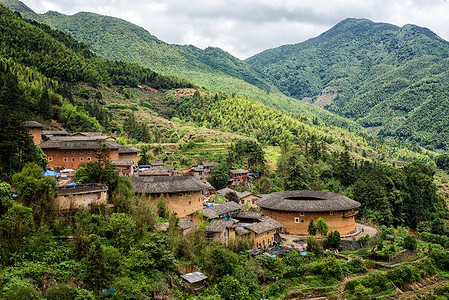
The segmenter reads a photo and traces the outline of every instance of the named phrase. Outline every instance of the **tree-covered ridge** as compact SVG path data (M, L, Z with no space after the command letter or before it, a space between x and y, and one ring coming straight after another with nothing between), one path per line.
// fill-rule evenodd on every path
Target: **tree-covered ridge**
M306 99L340 115L356 120L362 125L381 135L415 141L427 146L431 145L440 148L447 149L445 110L446 97L442 91L447 89L447 69L449 53L449 43L427 29L412 25L406 25L402 28L388 24L376 23L363 19L348 19L341 22L331 29L317 37L296 45L288 45L265 51L246 60L250 64L267 74L281 91L298 99ZM327 87L337 91L329 102L321 103L317 99L324 94ZM429 108L428 102L439 103L437 111L443 113L433 114Z
M116 84L136 85L140 83L160 88L191 87L190 83L180 79L168 76L162 76L150 70L134 64L108 60L99 58L85 46L67 35L52 29L48 26L34 22L26 22L1 5L0 28L1 32L0 43L1 47L0 56L12 59L18 63L34 68L47 77L70 83L79 82L84 82L94 85L109 83Z
M142 28L120 19L84 12L69 16L52 11L44 14L35 13L18 0L1 0L9 7L22 13L24 17L45 23L66 33L86 44L98 55L107 58L133 62L161 73L185 78L196 85L215 91L222 91L228 94L236 93L258 101L268 106L294 114L299 114L312 119L316 118L325 123L355 130L361 130L361 127L353 122L304 103L299 102L282 94L262 73L254 69L248 64L217 48L210 47L203 50L191 45L180 45L168 44L158 39Z
M363 135L337 127L324 125L316 120L294 118L274 109L268 107L256 101L237 95L229 96L223 93L215 93L204 90L199 91L189 90L185 91L178 89L150 95L140 101L140 105L153 110L163 117L183 123L190 123L227 132L232 132L256 138L262 143L270 145L281 145L285 138L294 143L299 144L312 140L325 142L325 147L333 151L342 151L342 149L349 149L354 157L362 159L376 160L381 159L391 161L408 161L417 160L429 163L429 158L434 157L431 152L425 151L421 148L375 138L367 134Z

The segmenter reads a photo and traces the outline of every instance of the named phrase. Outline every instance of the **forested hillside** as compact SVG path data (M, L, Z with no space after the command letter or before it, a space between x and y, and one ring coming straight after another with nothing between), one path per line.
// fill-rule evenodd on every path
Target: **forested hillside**
M82 12L69 16L51 11L44 14L37 14L17 0L0 0L0 2L21 13L23 17L45 23L66 33L87 45L95 53L104 58L116 59L133 62L161 73L182 77L199 86L215 91L222 91L228 94L239 94L258 101L268 106L294 114L317 119L325 123L355 130L361 130L361 126L351 121L308 104L302 103L284 95L262 73L257 71L245 62L238 59L218 48L209 47L203 50L191 45L180 45L168 44L160 40L142 28L120 19L91 13Z
M310 102L343 116L353 119L373 132L385 136L415 141L424 145L448 149L448 121L445 117L449 109L446 91L448 86L449 43L427 29L412 25L407 25L401 28L390 24L377 23L364 19L346 19L319 36L302 43L267 50L246 60L250 64L266 74L278 88L287 95Z

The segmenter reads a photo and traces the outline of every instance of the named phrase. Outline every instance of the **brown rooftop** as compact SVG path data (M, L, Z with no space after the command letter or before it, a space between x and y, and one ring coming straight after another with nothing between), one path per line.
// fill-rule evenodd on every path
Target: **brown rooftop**
M176 193L196 191L202 191L207 189L207 185L195 178L190 176L146 176L140 177L130 177L133 185L133 191L136 193L146 193L150 194L155 193Z
M42 143L38 146L42 149L49 149L72 150L93 150L100 149L103 145L107 148L112 149L119 149L119 144L114 142L108 141L89 140L75 139L71 139L71 137L54 137L49 140Z
M109 162L112 162L110 163L116 166L130 166L134 164L135 163L131 160L113 160Z
M108 187L104 184L77 184L79 185L63 186L58 188L57 190L57 194L60 195L81 194L96 192L100 192L105 191L105 193L108 189Z
M27 121L23 123L26 128L42 128L45 126L39 123L40 122L32 121Z
M248 170L240 169L237 169L229 171L232 173L230 174L241 174L248 173Z
M258 200L256 204L263 208L280 211L311 212L316 212L339 211L353 209L360 207L360 203L344 196L339 194L328 192L304 190L305 191L288 191L276 192L262 196L262 198Z
M218 218L221 215L239 210L241 210L241 206L240 205L236 203L231 201L232 202L226 202L213 205L214 206L204 208L203 211L204 216L210 219Z

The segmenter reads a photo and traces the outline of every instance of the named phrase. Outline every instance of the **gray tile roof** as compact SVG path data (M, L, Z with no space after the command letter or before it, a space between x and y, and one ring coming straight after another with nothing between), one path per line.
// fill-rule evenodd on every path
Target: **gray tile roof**
M250 233L250 231L241 226L237 226L235 229L236 234L241 235L245 235Z
M315 191L290 191L276 192L262 196L262 198L257 201L256 204L263 208L280 211L311 212L316 212L339 211L353 209L360 207L360 203L356 201L339 194L329 192Z
M221 215L239 210L242 209L240 205L234 202L224 202L226 203L221 203L213 205L214 206L204 208L203 211L204 216L208 218L209 219L213 219L217 218Z
M96 192L102 192L102 191L106 192L109 188L104 184L77 184L79 185L65 186L59 187L57 190L57 194L60 195L80 194Z
M130 166L134 164L135 163L131 160L114 160L110 161L111 163L112 164L118 166Z
M66 137L54 137L44 142L38 146L42 149L49 149L72 150L92 150L101 149L102 145L103 145L110 149L117 149L119 148L117 143L109 141L86 140L78 139L70 139L72 137L68 137L69 139L61 139Z
M196 191L202 191L207 189L207 185L206 185L199 180L193 177L189 176L139 176L137 177L131 177L131 181L133 185L133 191L136 193L176 193Z
M224 196L230 192L236 193L235 192L235 191L231 189L226 187L226 188L221 189L217 190L217 194L221 196Z
M237 174L248 173L248 170L240 169L237 169L229 171L232 173L230 174Z
M229 228L234 227L232 226L238 222L238 221L233 219L230 219L226 220L216 220L209 224L207 227L206 231L209 232L218 232L216 233L222 232L227 228Z
M250 230L256 233L257 234L268 231L283 227L283 223L277 221L267 216L263 216L258 220L261 222L257 222L247 226L245 226L245 229Z
M179 224L178 224L180 228L184 230L187 229L195 227L195 223L193 221L186 219L181 219L180 221L179 219Z
M155 167L153 168L152 168L144 170L137 172L136 176L168 176L177 173L175 168L173 167Z
M203 165L205 167L213 167L219 164L217 163L219 162L204 162L200 165Z
M240 211L235 217L235 218L242 219L255 219L257 220L261 218L262 217L262 213L261 212L245 211Z
M253 193L248 191L243 191L245 192L236 192L236 193L239 198L240 199L248 196L253 195L259 198L261 198L261 197Z
M191 273L190 273L182 275L181 276L183 279L190 283L196 283L204 280L208 278L209 277L200 272L193 272Z
M133 147L127 146L122 145L116 142L110 142L117 144L119 150L119 154L130 153L137 153L141 152L141 150Z
M25 123L24 121L24 126L28 128L42 128L45 126L39 123L40 122L32 121L26 121Z
M85 136L94 136L99 137L97 136L102 136L102 133L100 132L80 132L76 134L80 135Z
M42 135L62 135L66 136L70 134L67 131L63 130L44 130L43 132L42 130Z

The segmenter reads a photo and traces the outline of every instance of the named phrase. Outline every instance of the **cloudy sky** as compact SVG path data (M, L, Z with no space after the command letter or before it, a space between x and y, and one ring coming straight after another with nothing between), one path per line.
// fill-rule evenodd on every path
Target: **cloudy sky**
M160 39L168 43L191 44L201 48L209 46L219 47L242 59L246 58L263 50L286 44L297 43L318 35L345 18L366 18L378 22L386 22L401 26L409 23L429 28L443 38L449 41L449 0L281 0L135 0L131 1L117 0L22 0L25 4L38 13L54 10L69 15L81 11L95 12L101 14L121 18L143 27Z

